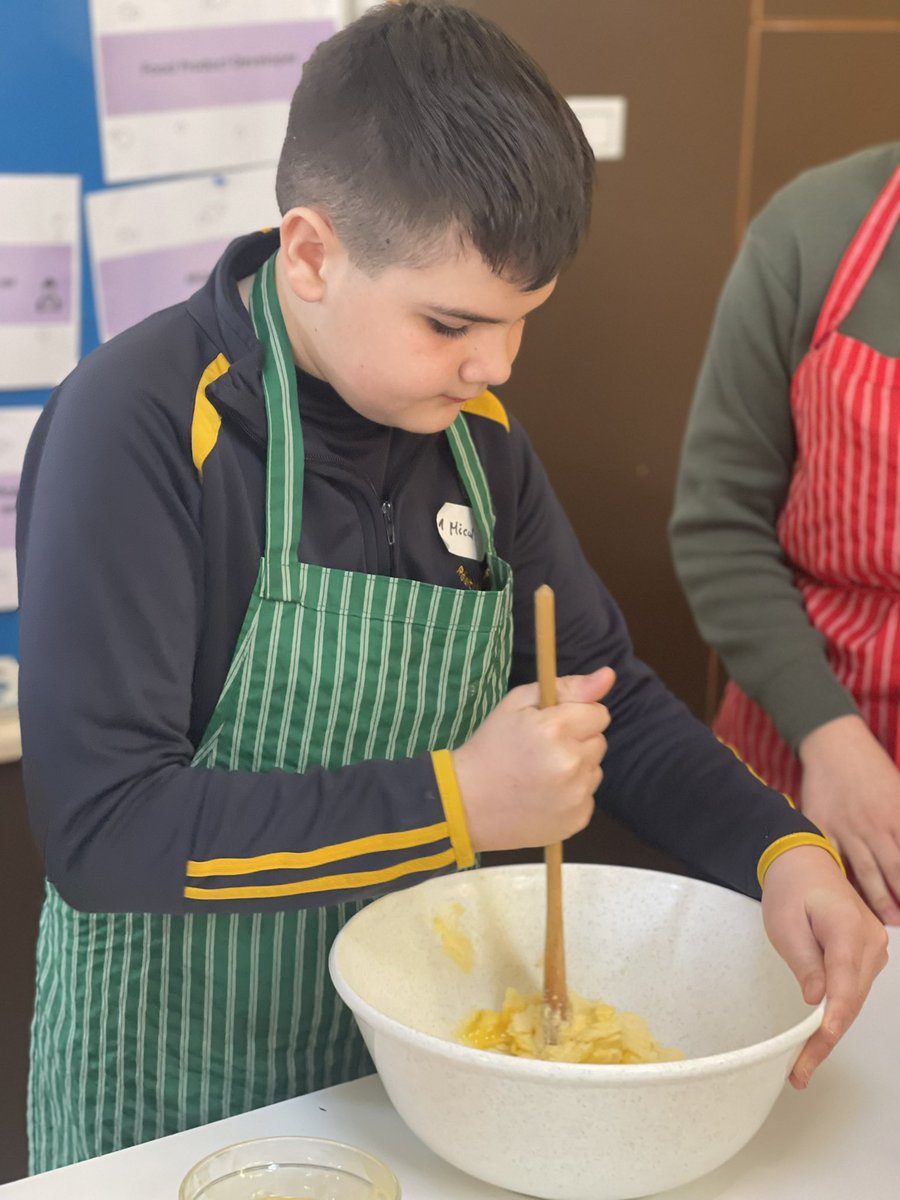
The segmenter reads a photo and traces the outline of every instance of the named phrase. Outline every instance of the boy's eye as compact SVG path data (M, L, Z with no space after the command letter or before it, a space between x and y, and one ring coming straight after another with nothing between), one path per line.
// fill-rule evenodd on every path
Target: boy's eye
M429 324L434 331L442 336L450 338L461 337L465 335L470 327L466 325L458 327L449 326L433 318L428 318Z

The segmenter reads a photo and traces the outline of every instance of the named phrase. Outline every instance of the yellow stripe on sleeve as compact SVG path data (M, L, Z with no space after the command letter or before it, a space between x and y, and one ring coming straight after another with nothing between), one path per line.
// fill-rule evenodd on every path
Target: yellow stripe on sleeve
M221 352L205 369L198 383L195 398L191 429L192 458L198 474L202 478L203 464L215 445L221 424L221 417L206 395L206 389L211 383L229 370L230 364Z
M431 752L432 763L446 818L452 845L459 868L467 868L474 864L475 859L456 773L451 752L447 749Z
M734 745L720 738L716 738L720 743L731 752L750 774L754 778L759 782L772 790L776 790L745 761L741 756ZM796 809L796 805L792 797L786 793L780 791L780 793L792 809Z
M408 849L446 839L449 835L448 825L442 822L430 826L388 834L373 835L305 852L282 852L246 858L222 858L198 861L188 861L186 874L191 877L211 877L247 874L280 869L303 870L344 859L349 859L373 853Z
M214 888L188 887L184 888L184 896L189 899L205 901L244 900L279 897L368 887L392 881L415 873L435 871L454 864L455 855L452 848L427 857L402 862L380 870L329 876L286 884Z
M757 871L759 884L763 889L766 872L775 860L789 850L802 846L812 846L824 849L832 856L846 877L846 869L839 853L832 843L824 836L807 832L798 832L780 838L769 845L760 858Z
M494 421L504 426L508 432L510 428L509 417L501 401L489 390L485 390L482 394L462 404L462 411Z

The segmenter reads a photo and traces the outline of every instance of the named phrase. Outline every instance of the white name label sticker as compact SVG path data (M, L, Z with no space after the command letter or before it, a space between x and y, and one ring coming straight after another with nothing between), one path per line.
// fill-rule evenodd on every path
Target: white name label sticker
M446 502L437 513L436 522L438 531L444 543L451 553L471 560L480 561L484 558L485 550L482 536L476 525L473 511L467 506Z

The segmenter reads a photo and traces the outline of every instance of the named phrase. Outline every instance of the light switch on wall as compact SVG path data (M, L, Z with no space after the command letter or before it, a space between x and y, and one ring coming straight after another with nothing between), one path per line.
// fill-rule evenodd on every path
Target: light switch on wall
M593 150L595 159L614 160L624 157L626 109L626 99L621 96L569 96L567 101L579 119L588 140Z

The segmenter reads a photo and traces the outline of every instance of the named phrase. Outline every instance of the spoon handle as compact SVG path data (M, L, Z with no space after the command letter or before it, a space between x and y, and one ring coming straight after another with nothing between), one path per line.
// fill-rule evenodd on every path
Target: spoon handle
M547 894L544 970L545 1041L549 1044L558 1044L560 1023L568 1017L568 996L566 982L562 890L562 843L545 846ZM556 704L556 662L554 593L548 585L543 585L535 591L535 617L539 705L542 709Z

